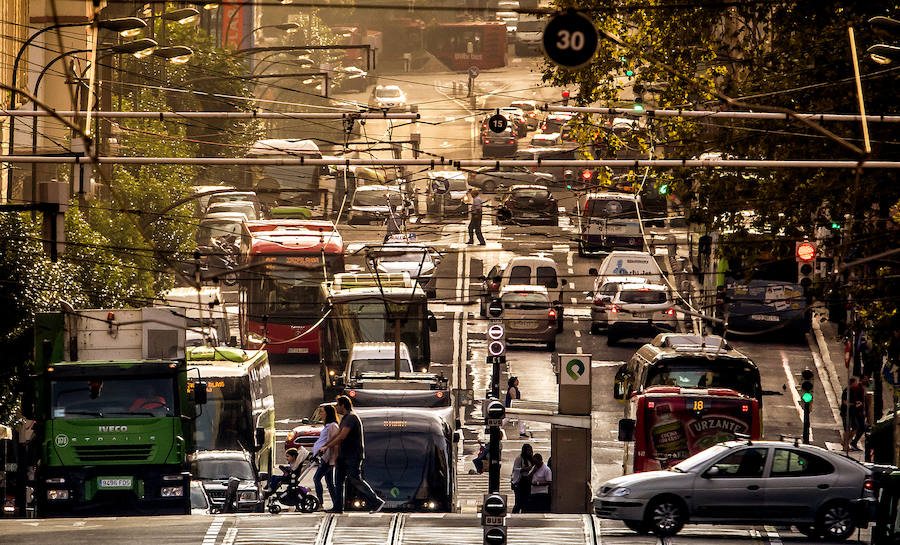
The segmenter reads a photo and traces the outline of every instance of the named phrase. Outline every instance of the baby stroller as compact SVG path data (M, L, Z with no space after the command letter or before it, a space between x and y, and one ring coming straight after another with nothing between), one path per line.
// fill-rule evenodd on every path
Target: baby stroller
M310 493L310 489L299 484L301 480L305 478L309 471L320 463L320 459L314 456L307 450L301 447L298 456L302 460L296 470L289 473L279 484L267 499L266 506L269 513L276 514L280 513L283 505L289 507L294 507L297 512L312 513L319 509L320 503L317 497Z

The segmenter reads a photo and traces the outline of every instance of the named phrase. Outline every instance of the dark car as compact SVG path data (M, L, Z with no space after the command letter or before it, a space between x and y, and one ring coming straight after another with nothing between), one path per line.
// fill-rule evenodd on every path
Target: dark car
M330 405L335 406L334 402L320 404L313 412L310 418L306 418L302 419L301 424L295 427L287 434L284 444L284 449L305 447L310 450L318 438L324 426L324 414L322 407L326 405Z
M559 225L558 205L557 201L545 186L537 185L514 185L509 193L501 202L497 211L498 218L501 223Z
M223 511L226 493L230 477L240 478L236 499L238 512L262 512L264 505L261 492L261 483L253 466L252 457L244 451L199 451L191 456L191 474L193 479L201 482L209 499L210 509L217 511Z
M508 187L518 184L543 185L549 185L553 183L553 176L547 173L537 172L525 167L501 166L486 166L476 168L468 174L468 184L473 187L479 188L483 191L490 193L503 186Z
M486 157L509 157L515 155L518 148L517 143L516 136L512 129L508 126L503 132L497 133L490 130L482 133L482 154Z

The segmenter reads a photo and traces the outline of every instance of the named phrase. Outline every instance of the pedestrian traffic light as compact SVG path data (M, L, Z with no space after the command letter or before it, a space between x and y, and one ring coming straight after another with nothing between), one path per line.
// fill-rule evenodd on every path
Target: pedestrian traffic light
M487 425L496 427L501 425L502 420L505 416L505 406L500 400L490 398L486 400L486 411L485 416Z
M815 269L814 265L817 254L817 249L814 243L806 241L796 243L795 253L798 269L798 282L805 290L812 285Z
M501 318L503 311L502 303L499 299L495 299L490 302L488 309L488 314L493 318Z
M500 527L494 526L492 527L484 526L484 534L483 541L484 545L506 545L506 527Z
M659 188L659 194L663 195L667 195L669 187L668 184L662 184Z
M565 90L561 92L561 94L563 101L563 105L568 105L568 100L569 102L570 95L569 91Z
M813 400L814 374L811 369L807 368L802 371L800 388L801 392L801 400L805 403L809 403Z

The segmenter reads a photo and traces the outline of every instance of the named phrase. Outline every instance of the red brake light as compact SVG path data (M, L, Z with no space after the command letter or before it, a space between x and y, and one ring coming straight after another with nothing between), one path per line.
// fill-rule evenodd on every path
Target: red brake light
M616 305L612 305L609 310L609 312L613 313L617 313L619 311Z
M348 396L350 397L354 397L356 396L356 392L355 390L351 390L348 392Z
M443 393L442 391L438 391L437 393L436 391L436 397L440 399L441 398L443 398Z
M552 319L555 319L557 315L556 311L554 309L550 309L548 313L548 317Z
M486 145L490 144L490 142L487 138L486 140L485 138L484 143Z
M515 140L514 139L510 139L508 143L510 144L514 144L515 142Z
M864 483L864 488L865 488L869 490L873 490L875 488L874 483L870 478L867 478Z
M666 314L671 316L675 314L674 310L675 309L671 308L666 311Z

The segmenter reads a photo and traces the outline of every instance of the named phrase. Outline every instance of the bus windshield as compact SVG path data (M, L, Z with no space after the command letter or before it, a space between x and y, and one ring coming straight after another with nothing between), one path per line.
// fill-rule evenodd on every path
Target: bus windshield
M152 378L148 377L118 378L95 377L89 378L55 380L51 382L51 418L110 418L133 417L170 417L178 415L177 410L174 377Z
M322 307L320 300L320 285L325 279L325 272L323 267L308 269L266 266L266 275L252 274L248 280L249 316L261 321L265 317L270 320L290 318L293 324L314 324L321 315Z
M208 401L195 421L195 438L197 450L241 450L250 451L254 444L252 433L252 417L248 400L252 398L247 377L207 377Z
M364 471L366 479L377 493L390 500L405 503L415 500L423 500L445 496L448 485L449 473L447 456L448 448L444 437L431 433L414 433L406 431L400 432L396 430L380 430L371 432L367 430L365 434L365 452Z
M745 395L756 398L761 398L760 376L757 369L745 361L722 358L709 359L703 356L664 359L649 368L645 386L676 386L686 388L729 388Z
M425 323L425 302L411 303L387 303L376 299L365 301L354 301L341 304L344 310L337 315L347 318L354 329L353 342L394 342L394 326L390 318L395 316L404 320L401 326L400 340L409 347L412 362L422 362L425 357L424 348L429 342L427 338L429 333ZM390 315L385 314L389 311Z

